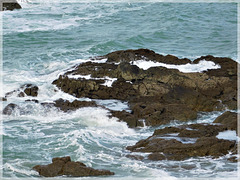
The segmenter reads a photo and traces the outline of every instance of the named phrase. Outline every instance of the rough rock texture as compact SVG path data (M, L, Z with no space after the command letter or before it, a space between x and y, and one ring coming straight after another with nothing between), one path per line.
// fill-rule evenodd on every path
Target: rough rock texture
M184 125L177 127L167 127L163 129L159 129L155 130L154 134L145 140L141 140L132 146L128 146L127 149L133 152L143 152L152 153L148 155L148 159L156 161L161 160L182 160L187 159L191 157L207 156L218 157L229 153L229 151L236 153L237 148L236 141L232 141L215 138L217 134L227 129L227 127L223 125L196 124L190 125ZM130 157L133 156L134 155L129 155Z
M70 176L76 177L91 176L99 176L114 175L114 173L110 171L106 170L99 170L88 167L83 163L81 162L72 162L69 156L68 157L54 158L52 159L52 163L47 165L37 165L32 168L39 173L39 175L46 177L52 177L65 175Z
M5 115L11 115L15 109L19 109L19 106L13 103L8 104L5 108L4 108L2 113Z
M238 126L237 119L237 113L228 111L226 112L217 118L215 119L214 123L220 123L226 126L228 130L236 130L237 132L237 124Z
M90 62L82 63L63 75L62 75L52 83L63 91L77 97L87 97L95 99L115 99L128 101L130 108L133 112L113 112L112 114L121 120L127 122L130 127L141 126L143 119L147 125L159 125L168 123L172 120L178 120L183 121L194 120L197 116L197 112L202 111L208 112L215 111L224 110L226 107L230 109L237 109L237 63L231 59L227 58L221 58L210 56L204 56L195 60L192 62L188 59L180 59L174 56L170 55L165 56L157 54L153 51L146 49L140 49L136 50L130 50L113 52L104 56L95 58L95 62ZM185 64L190 63L195 64L202 60L211 61L221 66L221 69L213 69L199 73L183 73L176 69L168 69L164 67L153 67L146 70L141 69L131 63L134 61L143 59L169 64ZM109 77L117 79L110 86L104 85ZM84 77L72 78L72 75L92 76L86 80ZM96 61L105 58L107 59L106 63L96 63Z
M16 0L16 3L11 3L13 2L9 3L3 3L2 10L2 11L11 10L11 11L15 9L21 9L22 8L19 3L18 4Z
M69 111L70 110L75 110L79 108L86 107L97 107L97 104L95 102L89 101L79 101L75 100L72 102L67 101L69 100L58 99L57 101L56 99L54 106L59 108L61 110L65 112Z
M38 87L31 84L26 84L28 85L24 85L23 87L24 89L25 87L24 92L27 96L34 96L34 97L38 95L38 92L39 88Z

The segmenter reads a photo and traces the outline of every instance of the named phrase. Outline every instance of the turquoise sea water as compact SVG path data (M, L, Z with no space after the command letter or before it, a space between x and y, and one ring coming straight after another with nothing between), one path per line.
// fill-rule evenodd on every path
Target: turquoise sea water
M18 88L22 85L28 83L36 84L39 88L39 95L36 99L42 102L51 102L59 98L63 98L71 100L77 99L62 92L54 92L55 87L51 83L63 71L78 63L80 59L87 59L92 56L103 55L117 50L147 48L164 55L171 54L192 59L209 54L222 57L228 57L237 60L237 4L231 3L172 3L100 2L89 1L83 2L62 0L51 2L38 0L38 1L21 2L23 9L10 12L2 12L3 22L3 94ZM237 179L237 164L226 161L227 156L218 159L204 158L192 159L181 162L167 161L155 162L131 160L125 157L127 153L126 146L135 144L138 140L151 136L155 128L147 128L131 129L124 123L117 122L117 118L108 118L108 111L98 108L84 108L71 113L58 112L57 109L45 109L41 106L32 102L25 103L27 97L21 98L15 93L9 97L7 102L3 102L3 106L13 102L25 108L24 112L15 112L10 116L3 116L3 177L17 178L22 177L38 177L37 173L31 170L35 164L48 164L53 157L70 155L74 161L81 161L94 168L111 170L116 174L114 178L130 179L139 178L159 179L200 178L228 178ZM98 100L98 104L103 104L107 107L118 109L128 109L127 102ZM223 112L213 112L206 114L199 114L198 122L211 122ZM191 167L190 171L186 166Z

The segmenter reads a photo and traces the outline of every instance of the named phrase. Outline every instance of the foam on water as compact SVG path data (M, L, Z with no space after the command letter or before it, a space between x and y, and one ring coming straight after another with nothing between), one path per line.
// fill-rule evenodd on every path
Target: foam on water
M153 139L158 138L169 140L170 139L176 139L178 141L183 143L184 144L191 144L196 142L197 140L197 138L193 138L179 137L178 136L179 133L174 133L172 134L167 134L163 136L160 136L152 137Z
M62 98L70 101L79 100L94 101L112 110L125 110L130 111L127 103L115 100L93 100L86 98L78 98L58 90L51 82L66 72L75 69L78 64L91 61L95 63L105 63L107 59L97 60L86 59L90 56L103 55L119 49L128 49L149 48L159 53L175 55L179 57L190 57L194 58L209 54L220 56L235 57L237 51L234 47L235 32L233 23L229 21L233 17L236 10L228 5L217 5L209 4L204 9L202 4L188 5L160 3L130 3L124 0L125 3L119 3L98 1L92 0L85 1L81 0L28 0L28 2L20 2L24 9L3 12L4 22L3 26L4 40L4 88L3 97L5 93L18 89L22 84L31 83L39 87L39 93L37 97L18 97L16 92L9 96L7 102L3 102L5 107L9 102L19 105L22 109L16 109L11 116L3 115L3 140L4 154L3 158L4 168L4 176L14 178L39 177L36 172L30 169L37 164L49 164L52 158L69 155L74 160L82 161L91 167L101 169L108 169L116 173L113 179L176 179L188 177L192 179L200 177L207 178L221 178L236 179L236 164L226 161L231 155L217 159L205 158L192 158L183 162L169 161L160 161L154 162L133 160L125 156L131 152L125 150L127 146L133 145L140 140L150 137L156 128L163 128L167 126L177 126L185 123L176 120L169 124L158 127L148 127L131 129L123 122L119 122L117 118L110 118L108 110L101 108L83 108L65 114L54 107L46 107L33 102L24 102L28 99L36 99L40 102L50 102ZM218 65L203 61L202 64L178 66L162 64L164 67L177 68L184 72L189 70L196 72L207 70L207 68L218 68ZM223 112L213 112L209 113L200 113L198 119L187 123L210 123ZM210 27L221 27L217 36L213 36L213 32L218 30ZM106 85L112 85L113 79L106 78ZM220 17L224 24L216 17L216 13L221 12ZM205 29L204 33L199 32L198 29ZM82 179L101 179L92 177ZM147 153L138 154L147 157ZM227 135L219 134L220 138ZM203 65L203 70L197 66Z
M205 71L209 69L217 69L221 68L220 65L216 65L214 62L210 61L202 60L197 64L190 64L190 63L182 65L174 65L162 63L150 61L143 60L139 60L137 61L132 61L131 63L138 66L140 68L146 70L152 67L159 67L157 66L165 67L171 69L177 69L182 72L186 73L197 72L201 72Z
M219 132L220 133L216 136L218 139L231 140L237 141L238 139L238 135L237 137L236 131L232 131L228 130L229 131Z
M91 80L104 80L106 81L102 84L101 85L109 87L112 87L113 82L117 80L117 78L111 78L106 76L102 78L92 78L91 75L73 75L71 74L66 76L68 76L68 78L79 79L83 78L81 79Z

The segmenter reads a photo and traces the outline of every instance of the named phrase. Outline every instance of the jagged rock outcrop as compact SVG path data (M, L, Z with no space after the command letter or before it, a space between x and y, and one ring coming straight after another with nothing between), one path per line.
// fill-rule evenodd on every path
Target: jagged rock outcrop
M208 156L217 157L225 155L231 152L235 154L237 153L237 145L236 141L232 141L223 139L219 139L216 137L219 133L224 131L228 129L225 125L220 125L198 124L193 124L189 125L184 125L177 127L167 127L163 129L159 129L155 130L154 134L146 139L145 140L141 140L132 146L128 146L127 149L133 152L139 152L152 153L148 155L148 159L156 161L161 160L184 160L193 157L197 157ZM129 155L130 157L135 155Z
M40 175L46 177L52 177L65 175L75 177L94 176L101 176L114 175L114 173L108 170L99 170L88 167L83 163L81 162L77 162L71 161L71 159L68 155L67 157L55 158L52 159L52 163L47 165L37 165L33 167L33 170L37 171L39 174Z
M94 99L115 99L128 101L130 108L133 112L113 112L112 114L127 122L130 127L137 126L143 124L138 120L145 120L146 125L157 125L169 123L172 120L186 121L196 119L198 111L203 111L207 112L224 110L226 108L233 109L237 109L237 63L229 58L222 58L210 56L203 56L197 59L192 62L188 59L180 59L171 55L164 56L147 49L140 49L136 50L130 50L113 52L101 57L97 57L94 62L87 62L79 64L75 69L67 72L52 82L61 90L77 97L86 97ZM183 65L188 63L193 64L198 64L201 60L211 61L222 68L212 69L203 72L189 73L185 73L181 72L177 69L170 69L163 67L154 67L144 70L133 64L136 60L141 60L159 62L167 64ZM105 63L96 62L105 58L107 59ZM110 78L112 82L110 85L106 85Z

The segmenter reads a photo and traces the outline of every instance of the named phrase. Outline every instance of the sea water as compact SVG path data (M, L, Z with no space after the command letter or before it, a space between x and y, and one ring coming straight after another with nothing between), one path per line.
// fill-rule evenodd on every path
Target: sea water
M167 125L156 127L147 127L132 129L127 127L126 123L120 122L114 117L109 117L110 112L106 109L95 107L88 107L65 113L53 107L47 108L33 102L24 102L28 99L35 99L41 102L52 102L60 98L66 99L70 101L79 100L94 101L88 98L78 98L60 91L51 83L60 75L79 63L90 60L90 57L102 55L118 50L147 48L164 55L171 54L181 58L187 58L194 59L208 54L220 57L229 57L236 60L237 56L237 4L231 3L170 3L125 1L121 2L105 1L91 1L63 0L55 1L29 0L20 2L23 8L19 10L1 12L3 20L3 91L0 96L4 96L8 92L18 89L22 84L31 83L39 86L39 95L35 97L18 97L16 92L9 96L7 102L2 102L4 107L10 103L18 104L23 110L15 110L11 116L3 115L3 129L2 133L3 139L3 177L18 178L35 178L39 175L31 168L38 164L49 164L53 157L71 156L72 160L84 162L87 166L99 169L107 169L115 172L115 176L104 177L110 179L178 179L185 178L196 179L200 178L231 179L237 179L237 163L232 163L226 160L231 154L215 159L209 157L193 158L183 161L143 161L133 160L126 157L128 153L126 147L134 144L141 139L151 136L156 128L163 128L167 126L175 126L184 124L176 120ZM129 111L128 102L113 100L95 100L98 104L113 110L124 110ZM187 123L211 123L224 112L212 112L208 113L199 113L197 120ZM226 132L217 136L221 138L235 139L235 132ZM87 177L83 179L98 179L100 178ZM112 79L105 83L110 86ZM149 154L137 153L144 156Z

